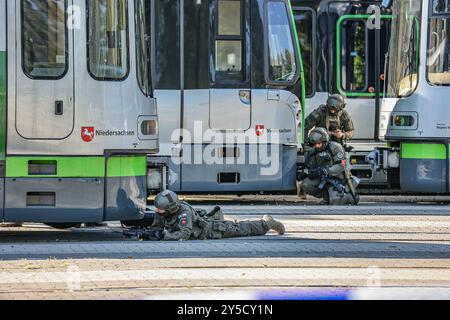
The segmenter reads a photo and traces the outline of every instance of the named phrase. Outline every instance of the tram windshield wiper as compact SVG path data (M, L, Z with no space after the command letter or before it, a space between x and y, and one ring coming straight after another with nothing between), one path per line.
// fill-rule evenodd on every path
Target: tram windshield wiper
M280 77L275 80L277 81L287 81L292 80L295 76L296 72L290 72L290 73L283 75Z

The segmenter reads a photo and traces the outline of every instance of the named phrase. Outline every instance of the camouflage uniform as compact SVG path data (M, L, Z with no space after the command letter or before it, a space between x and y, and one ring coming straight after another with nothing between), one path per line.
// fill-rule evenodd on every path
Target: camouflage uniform
M323 150L312 149L306 156L306 165L308 169L327 168L330 176L341 180L345 180L345 169L343 162L345 159L345 150L341 145L335 142L328 142ZM306 193L312 195L317 198L328 198L328 194L323 194L329 190L320 190L319 187L321 183L321 178L309 178L304 179L301 186Z
M325 105L320 107L314 111L306 118L305 123L305 137L308 137L311 130L316 127L326 128L329 131L331 140L345 146L345 141L350 140L354 137L355 131L354 125L350 115L347 111L343 109L338 111L335 115L331 115L328 111L328 107ZM337 139L336 137L332 136L330 130L334 128L335 129L340 129L344 134L343 139Z
M157 215L151 229L154 230L164 230L165 235L163 240L166 241L218 239L241 237L262 236L266 234L271 229L265 220L235 222L225 220L221 212L216 213L213 217L205 218L206 211L196 210L188 204L184 202L178 202L179 209L172 214L165 216Z

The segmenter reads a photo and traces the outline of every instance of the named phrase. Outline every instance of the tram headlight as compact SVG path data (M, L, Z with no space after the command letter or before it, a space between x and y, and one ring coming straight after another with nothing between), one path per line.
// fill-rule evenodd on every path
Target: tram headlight
M158 133L158 124L156 120L146 120L141 122L141 133L145 136L156 136Z
M393 115L391 118L391 124L392 126L401 127L411 127L415 125L415 120L412 116L406 115L397 115L394 117Z

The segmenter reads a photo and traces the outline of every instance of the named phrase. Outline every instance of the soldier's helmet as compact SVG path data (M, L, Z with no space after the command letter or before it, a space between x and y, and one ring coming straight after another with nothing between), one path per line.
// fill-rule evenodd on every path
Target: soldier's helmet
M329 112L331 112L333 110L336 112L338 112L344 109L345 107L345 100L343 96L339 94L334 94L330 96L327 101L327 107Z
M176 213L179 209L179 202L178 195L171 191L167 190L160 193L156 196L154 205L155 205L157 213L163 215L167 213L172 214Z
M320 143L328 143L330 139L329 135L326 129L322 128L316 128L314 129L313 129L309 136L309 142L313 145Z

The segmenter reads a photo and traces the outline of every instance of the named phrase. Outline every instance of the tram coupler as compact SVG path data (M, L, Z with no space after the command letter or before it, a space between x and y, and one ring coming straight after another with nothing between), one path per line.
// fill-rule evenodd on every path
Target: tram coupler
M378 172L383 170L387 170L398 169L400 166L400 148L377 148L370 153L370 154L366 156L366 161Z

